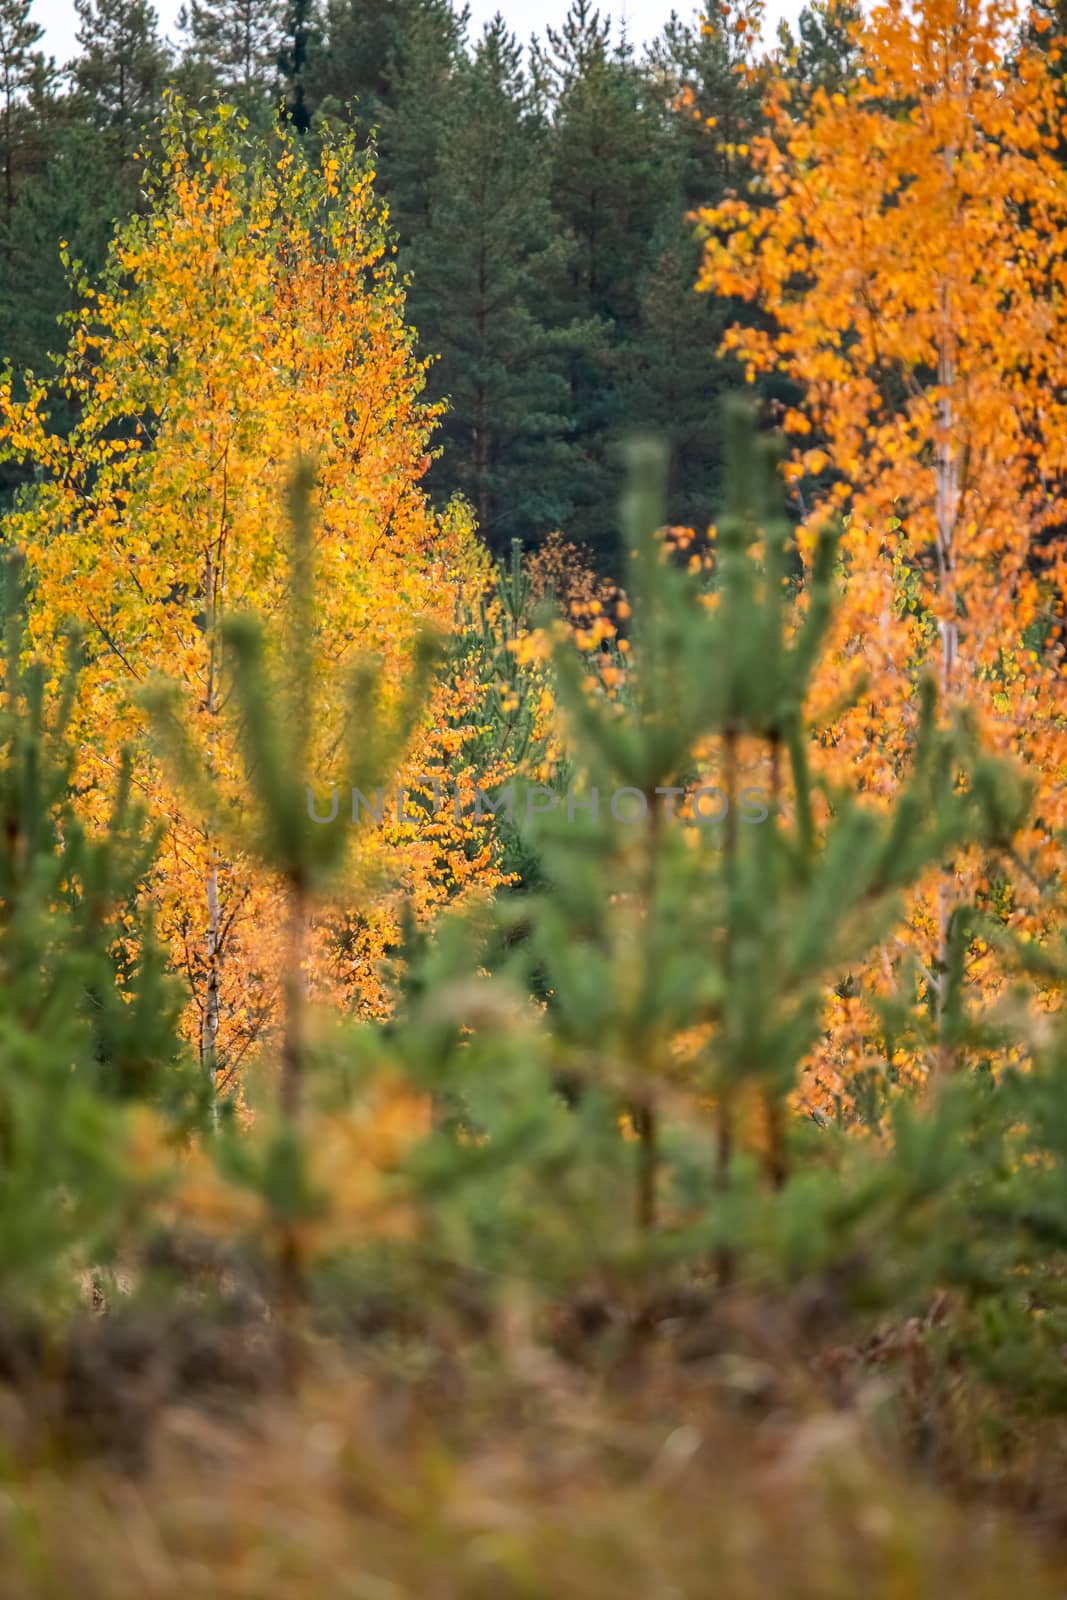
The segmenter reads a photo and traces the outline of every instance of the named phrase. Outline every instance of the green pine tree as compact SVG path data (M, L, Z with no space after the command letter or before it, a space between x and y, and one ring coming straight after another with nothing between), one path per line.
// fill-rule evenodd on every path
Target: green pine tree
M546 29L546 44L534 47L534 73L551 119L551 198L562 229L573 245L561 293L560 320L584 326L595 320L603 327L603 340L574 349L568 365L575 442L579 453L573 493L575 508L564 531L600 552L611 553L615 535L609 512L614 468L611 451L625 417L620 354L636 330L639 317L639 285L649 260L649 247L661 210L663 194L661 110L648 95L628 45L613 43L610 24L585 0L575 0L560 30Z
M761 127L760 85L744 71L748 58L736 35L716 16L687 23L672 15L659 38L651 44L642 69L665 109L664 205L651 245L649 262L640 280L639 324L623 353L626 411L633 424L665 436L670 447L667 513L670 523L705 529L723 492L721 397L742 380L735 361L716 355L725 328L750 312L739 304L696 293L701 251L690 212L697 206L721 200L728 188L745 192L751 180L751 162L741 151ZM766 400L785 393L781 380L761 381L758 393Z
M0 177L0 204L3 208L3 226L0 248L9 253L12 222L20 175L19 169L24 135L22 126L24 106L44 63L43 54L34 48L43 36L43 27L30 16L32 0L0 0Z
M418 111L416 96L409 91L417 78L420 82L419 93L426 95L428 59L448 65L458 54L466 19L455 12L449 0L327 0L319 43L309 67L309 94L316 108L329 101L335 113L352 106L363 129L381 128L402 99L408 100L407 111Z
M388 56L388 84L357 92L357 110L365 126L377 125L381 183L399 239L401 264L408 269L432 219L434 181L454 127L456 98L466 89L469 55L465 41L466 18L438 0L425 0L404 10L401 36Z
M48 356L62 341L56 318L68 303L59 260L58 239L64 236L59 219L50 219L44 231L38 225L42 195L54 183L66 113L57 91L58 73L54 62L34 47L42 35L25 0L4 0L0 7L0 166L0 344L19 384L27 367L42 371ZM0 473L0 500L26 479L24 469L8 464ZM89 207L90 186L83 186L78 212L70 219L75 229Z
M803 8L798 16L795 36L787 21L779 23L779 46L785 53L791 68L790 77L800 97L809 97L820 87L827 95L846 89L856 70L857 52L850 39L850 30L861 14L860 8L849 0L816 0Z
M442 454L432 473L433 486L445 499L458 488L473 503L483 536L495 552L505 550L514 536L532 542L565 523L572 509L570 493L576 470L566 369L569 348L583 333L553 327L544 307L545 287L561 278L568 257L548 199L549 170L544 125L533 106L519 46L499 18L487 28L470 61L459 67L440 138L437 164L430 183L428 226L414 234L409 255L415 277L410 302L423 350L440 354L431 382L449 401L442 429Z
M184 65L244 113L252 116L263 112L273 97L276 80L277 55L281 45L282 6L279 0L189 0L179 15L179 28L184 36Z
M147 0L74 0L80 24L76 37L81 53L70 66L76 91L89 122L107 134L119 161L125 163L139 145L144 128L158 110L170 56L159 35L157 14Z
M662 103L669 107L668 130L682 210L719 201L729 187L740 191L752 173L749 160L740 150L762 127L760 80L743 70L751 61L739 38L716 16L684 23L674 14L649 49L643 70Z
M44 663L23 663L24 617L20 559L12 555L4 571L5 648L0 706L0 1276L5 1306L47 1290L72 1292L72 1265L98 1262L114 1243L135 1196L122 1164L124 1101L154 1102L185 1120L196 1113L191 1064L179 1038L180 986L168 975L150 926L138 912L139 889L151 867L156 840L131 797L128 764L123 764L109 825L93 835L79 822L72 801L74 750L67 737L81 647L72 639L67 674L56 702L48 701Z
M668 522L704 531L711 522L721 491L722 445L719 415L722 395L739 380L736 364L713 355L724 327L721 304L695 289L701 251L680 210L662 221L653 245L652 259L641 281L638 327L623 351L625 406L634 425L662 434L670 445L670 460L667 493Z
M238 835L243 848L252 848L280 881L288 906L282 1035L278 1052L278 1099L276 1115L263 1117L269 1134L253 1152L224 1147L221 1154L268 1202L277 1267L284 1358L289 1381L295 1382L300 1364L299 1311L304 1295L304 1268L299 1226L328 1201L313 1191L309 1178L304 1126L314 1054L308 1032L304 968L309 918L346 861L353 833L344 815L336 825L320 825L309 806L308 759L313 711L313 468L301 460L293 473L289 508L293 539L287 609L271 626L285 629L284 667L277 677L267 668L264 622L252 614L228 618L222 628L230 696L238 717L249 805L239 817L219 805L209 773L202 765L180 716L181 690L174 683L158 682L146 687L144 699L158 736L160 751L214 825ZM395 772L425 700L439 648L437 640L426 633L417 639L405 696L395 711L383 710L379 663L370 657L358 663L351 680L351 712L342 753L348 786L370 795Z
M663 516L667 456L660 442L634 444L622 521L628 557L626 588L633 607L631 687L625 705L589 695L585 658L563 641L556 653L557 684L585 784L566 801L534 808L548 886L525 914L534 929L525 946L533 973L548 982L556 1053L581 1080L611 1090L630 1110L637 1141L636 1217L647 1232L657 1219L661 1105L672 1087L715 1102L717 1122L713 1190L728 1194L735 1161L735 1099L755 1092L766 1112L764 1171L773 1190L789 1180L791 1134L784 1107L803 1057L815 1041L827 981L851 968L900 915L900 895L933 863L966 841L991 842L1018 823L1028 798L1013 774L982 754L965 722L946 732L937 726L933 686L926 683L912 771L891 814L881 816L847 791L831 796L831 824L820 834L814 825L803 704L832 603L835 538L824 532L810 579L803 619L790 630L788 576L791 539L771 440L757 436L747 404L728 414L728 501L717 528L716 606L709 608L700 584L665 556L655 535ZM688 803L688 829L677 822L692 782L694 748L716 738L722 769ZM671 1045L679 1032L707 1027L707 1041L684 1067L675 1063ZM768 756L769 789L753 789L740 762L756 746ZM721 1238L720 1272L728 1273L730 1256Z
M276 60L283 90L286 113L298 133L305 134L311 125L312 113L308 84L309 73L320 34L318 10L314 0L287 0L281 22L281 37Z

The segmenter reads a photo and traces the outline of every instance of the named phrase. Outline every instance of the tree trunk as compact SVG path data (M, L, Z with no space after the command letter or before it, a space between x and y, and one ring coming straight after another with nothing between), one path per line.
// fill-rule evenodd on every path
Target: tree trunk
M222 923L219 893L219 861L217 845L212 841L206 884L207 916L206 943L207 982L202 1017L200 1048L201 1066L211 1085L213 1121L218 1122L217 1094L218 1064L217 1042L219 1030L222 951ZM204 705L209 721L209 764L213 778L215 767L215 727L218 714L217 625L217 579L216 546L212 543L208 549L204 579L204 621L209 647L208 674Z
M217 1078L217 1044L220 1010L219 1005L221 950L220 946L221 924L218 888L218 869L217 858L214 854L207 876L206 891L208 915L206 939L207 963L207 980L201 1027L200 1052L201 1065L214 1091ZM212 1114L217 1118L217 1103Z
M956 378L955 342L952 329L949 285L942 286L942 331L938 367L938 381L941 392L940 427L936 463L936 549L939 592L944 611L938 626L941 640L940 695L942 706L947 706L952 693L959 646L957 611L955 534L959 504L959 455L954 445L953 432L956 422L953 403L953 388ZM943 870L938 884L935 1016L938 1036L934 1067L939 1077L951 1068L951 1053L941 1037L946 998L948 929L954 900L951 881ZM951 169L951 153L946 158Z

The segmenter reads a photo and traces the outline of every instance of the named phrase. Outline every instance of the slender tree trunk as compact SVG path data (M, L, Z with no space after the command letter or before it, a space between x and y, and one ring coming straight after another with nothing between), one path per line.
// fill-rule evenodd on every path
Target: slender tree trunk
M953 690L959 643L957 609L955 535L959 502L959 458L953 435L956 424L953 401L953 388L957 373L949 287L947 283L942 286L942 334L939 355L938 380L941 391L940 426L936 463L936 546L938 586L944 612L939 623L941 646L940 673L940 698L943 706L948 704ZM937 891L937 931L935 1014L938 1037L934 1065L938 1077L951 1069L951 1053L941 1037L946 999L948 931L954 897L950 877L942 870Z
M638 1139L635 1219L640 1232L653 1232L657 1219L656 1191L659 1161L657 1112L655 1102L656 1076L659 1070L658 1030L653 1029L651 1047L643 1051L644 1059L639 1062L639 1070L648 1078L650 1087L631 1107L633 1127ZM645 797L649 820L641 910L647 950L655 940L656 903L659 874L660 818L657 803L658 796L654 793ZM635 929L635 939L642 935Z
M281 1067L280 1102L288 1133L297 1138L302 1110L306 1045L306 994L303 968L308 910L307 892L301 878L295 877L290 883L284 995L285 1009ZM303 1353L300 1322L304 1299L303 1255L297 1227L291 1216L283 1217L279 1233L278 1274L279 1325L283 1382L289 1392L294 1394L299 1384Z
M727 920L723 964L726 981L729 986L732 964L732 929L734 876L736 861L737 732L730 726L724 730L724 775L727 809L724 821L723 857L727 899L726 916ZM734 1149L734 1085L725 1081L721 1084L716 1111L716 1153L714 1187L719 1194L726 1194L730 1187L730 1172ZM715 1270L719 1287L727 1287L733 1276L735 1261L734 1252L725 1243L716 1251Z
M764 1161L764 1172L771 1187L776 1190L784 1188L789 1178L789 1158L786 1128L786 1120L782 1098L775 1083L766 1083L762 1091L765 1125L766 1151ZM772 827L777 827L777 819L780 803L781 773L781 740L776 734L771 740L771 798L770 819Z
M210 1083L213 1095L213 1116L217 1121L218 1107L214 1097L218 1070L217 1047L220 1017L221 935L222 926L219 895L219 867L217 847L212 840L210 860L206 882L207 917L206 948L207 981L202 1017L200 1055L202 1068ZM210 545L205 570L205 627L208 631L209 649L208 678L204 706L209 722L210 765L214 768L214 731L218 708L218 692L216 662L216 643L217 633L215 612L216 574L214 547Z
M301 881L295 879L290 886L284 993L285 1016L280 1093L281 1106L286 1122L298 1124L302 1112L304 1066L306 1050L306 986L303 969L308 911L308 897Z
M636 1195L636 1222L640 1232L649 1233L655 1229L657 1217L656 1204L656 1183L658 1168L658 1133L656 1112L650 1098L633 1106L632 1121L639 1141Z
M211 865L208 870L206 885L208 919L206 935L207 977L200 1038L200 1056L202 1068L214 1092L217 1079L217 1041L219 1029L220 1009L221 922L218 887L218 869L217 852L213 849ZM217 1120L217 1102L213 1102L213 1117Z
M489 482L489 471L491 456L490 411L489 398L485 390L484 378L480 378L478 387L474 441L474 460L476 485L477 514L482 535L490 543L490 524L493 508ZM480 248L478 289L479 295L477 323L479 358L484 373L488 326L487 302L488 298L488 274L486 244L483 231Z
M206 884L207 919L206 938L207 977L201 1029L200 1056L202 1069L209 1080L212 1092L212 1119L218 1125L217 1088L223 929L219 890L219 853L216 841L212 838ZM216 772L217 721L219 714L219 568L228 512L228 463L224 463L221 514L217 538L208 543L204 573L204 624L208 645L208 666L204 707L208 720L208 760L210 777L214 780Z
M12 121L12 92L8 88L5 94L4 119L4 190L5 212L4 251L8 257L12 252L11 235L14 204L14 191Z
M734 1149L734 1112L731 1089L723 1086L716 1107L716 1153L714 1186L717 1194L726 1195L730 1186L730 1171ZM734 1251L726 1244L721 1244L716 1251L714 1264L716 1279L720 1288L726 1288L733 1278L735 1262Z

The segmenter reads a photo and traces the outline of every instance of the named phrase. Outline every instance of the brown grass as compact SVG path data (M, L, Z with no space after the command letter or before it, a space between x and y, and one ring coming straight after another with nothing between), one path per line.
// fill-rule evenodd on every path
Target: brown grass
M318 1351L298 1402L267 1393L228 1415L211 1404L169 1404L157 1417L149 1465L133 1471L36 1448L0 1475L0 1600L461 1600L619 1600L859 1600L1040 1600L1066 1592L1067 1566L1043 1550L1035 1533L989 1509L950 1503L929 1484L895 1469L879 1450L862 1405L835 1411L802 1394L756 1383L740 1357L678 1365L662 1361L611 1380L567 1364L529 1337L521 1314L504 1330L507 1342L445 1353L387 1343L369 1354ZM10 1440L17 1397L8 1392L0 1429Z

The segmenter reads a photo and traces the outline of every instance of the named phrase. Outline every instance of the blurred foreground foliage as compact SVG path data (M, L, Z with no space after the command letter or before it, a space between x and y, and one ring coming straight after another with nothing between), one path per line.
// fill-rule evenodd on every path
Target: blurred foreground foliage
M818 1596L1061 1593L1067 1397L1067 1036L1060 1008L1067 953L984 927L1005 974L998 1005L971 1015L958 952L974 934L969 908L955 907L936 1008L883 1008L884 1060L851 1124L804 1110L797 1094L826 996L893 925L908 888L963 847L998 849L1027 813L1024 778L985 754L967 718L945 719L927 685L909 774L892 809L816 784L808 767L803 695L834 603L835 533L825 531L798 611L772 450L741 409L729 416L731 490L709 579L659 537L665 459L654 441L634 441L624 506L626 651L610 645L619 681L595 676L570 627L539 617L548 655L517 650L530 598L516 567L478 625L502 687L495 737L513 741L512 890L421 927L409 916L386 1021L356 1020L310 1007L302 974L307 933L354 822L311 820L305 781L310 476L296 472L284 681L271 675L256 618L226 625L230 691L242 712L251 847L282 885L289 907L289 962L282 1032L235 1102L213 1104L179 1044L176 1002L140 907L153 849L120 763L112 825L92 838L73 819L63 709L23 653L17 575L11 571L0 740L0 1284L0 1596L87 1595L699 1595ZM369 794L402 752L443 651L424 638L404 705L386 712L373 658L353 673L346 771ZM205 788L166 692L149 695L159 734L191 789ZM894 1042L906 1028L929 1062L924 1083L904 1090L892 1080ZM543 736L570 752L566 788L535 782ZM716 788L693 786L708 747L721 763ZM497 657L486 644L501 613L507 620Z

